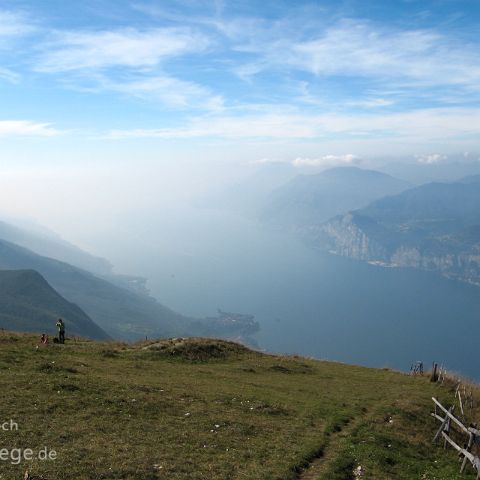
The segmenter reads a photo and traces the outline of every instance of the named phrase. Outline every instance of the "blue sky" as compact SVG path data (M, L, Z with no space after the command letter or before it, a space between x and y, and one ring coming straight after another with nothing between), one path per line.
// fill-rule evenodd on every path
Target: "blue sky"
M277 160L308 164L337 161L349 163L364 156L403 155L435 162L455 152L474 151L480 138L480 0L439 0L261 1L151 1L87 0L81 1L0 1L0 152L3 164L69 159L73 162L99 161L114 157L127 161L135 154L148 158L230 157L248 162Z

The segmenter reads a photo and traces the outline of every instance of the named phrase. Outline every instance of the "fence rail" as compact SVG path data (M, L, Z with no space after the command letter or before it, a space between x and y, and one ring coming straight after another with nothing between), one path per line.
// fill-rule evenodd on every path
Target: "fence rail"
M436 410L430 415L442 423L437 431L433 439L433 443L437 442L441 436L444 440L444 448L448 444L458 451L460 457L463 457L460 469L460 473L464 472L468 461L477 473L477 480L480 480L480 458L471 451L474 445L480 442L480 431L473 425L467 426L458 418L453 413L456 407L453 406L448 409L443 406L434 396L432 399ZM462 448L451 436L451 426L456 426L460 434L469 436ZM463 409L460 396L460 404L463 416ZM438 413L438 409L442 412L444 416Z

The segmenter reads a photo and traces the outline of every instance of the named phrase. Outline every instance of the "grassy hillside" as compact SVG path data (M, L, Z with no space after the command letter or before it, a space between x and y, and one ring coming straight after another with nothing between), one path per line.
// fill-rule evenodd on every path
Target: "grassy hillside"
M12 330L35 332L51 334L56 334L55 323L60 316L66 321L68 335L77 335L97 339L109 339L108 335L97 325L76 305L69 302L56 292L38 272L31 270L22 270L6 271L0 270L0 327Z
M189 324L188 319L164 306L151 297L140 295L99 278L88 272L63 262L50 258L41 256L29 250L9 242L0 239L0 269L33 269L37 271L66 299L80 306L94 321L112 337L124 339L141 338L146 335L151 336L177 335L185 330L185 326Z
M446 388L429 383L427 378L413 377L386 370L377 370L294 357L282 357L252 352L236 344L212 340L164 341L157 344L121 344L86 342L35 350L35 338L25 335L0 333L0 399L3 421L13 419L19 424L19 431L1 432L2 448L20 447L37 450L45 446L57 452L57 460L24 462L19 465L2 462L0 478L20 479L29 465L33 478L46 480L77 479L172 479L199 480L350 479L354 468L361 464L368 479L448 479L473 478L470 474L460 478L455 453L430 445L436 426L429 415L432 394L449 403L454 395Z

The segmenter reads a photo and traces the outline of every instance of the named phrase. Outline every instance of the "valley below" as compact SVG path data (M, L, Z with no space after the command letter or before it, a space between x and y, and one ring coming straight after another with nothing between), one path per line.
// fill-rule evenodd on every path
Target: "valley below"
M298 354L378 367L386 366L407 371L415 360L443 363L448 368L478 379L478 370L472 361L478 349L475 340L480 333L480 292L478 287L442 277L434 273L411 268L385 268L364 262L329 254L309 247L293 233L265 227L258 222L226 211L207 209L190 209L158 218L156 223L139 220L136 226L143 238L155 238L160 240L142 246L135 263L129 263L129 254L110 257L121 270L140 273L148 278L152 293L172 308L189 316L206 317L216 313L217 309L254 315L261 328L253 337L258 347L273 352ZM119 243L119 253L129 247Z

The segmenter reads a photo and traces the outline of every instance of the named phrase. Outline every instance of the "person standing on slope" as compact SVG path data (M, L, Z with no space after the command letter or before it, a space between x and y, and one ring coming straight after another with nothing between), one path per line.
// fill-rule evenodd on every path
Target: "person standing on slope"
M59 318L56 324L57 327L59 332L59 343L64 344L65 340L65 326L64 321L60 318Z

